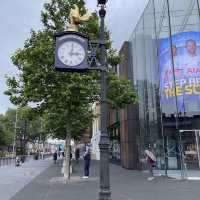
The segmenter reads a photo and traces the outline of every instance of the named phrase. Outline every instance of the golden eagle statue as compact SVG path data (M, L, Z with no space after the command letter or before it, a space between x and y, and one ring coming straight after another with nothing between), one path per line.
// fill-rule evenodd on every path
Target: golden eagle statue
M80 16L80 12L78 6L76 5L74 5L74 9L73 7L70 11L69 20L70 18L70 24L67 30L69 31L73 31L78 32L78 25L82 23L83 22L88 21L91 16L91 14L89 13L84 14L86 15Z

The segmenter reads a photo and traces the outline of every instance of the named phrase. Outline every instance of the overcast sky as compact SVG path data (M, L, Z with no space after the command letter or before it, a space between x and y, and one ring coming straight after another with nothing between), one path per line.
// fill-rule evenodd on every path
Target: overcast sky
M40 13L44 3L44 2L48 0L1 0L0 13L0 76L0 113L4 113L8 108L13 106L9 101L8 97L2 93L6 90L5 75L14 75L17 73L16 69L11 62L10 57L18 48L22 48L25 40L30 36L30 31L32 28L36 30L42 27L40 20ZM123 42L129 38L142 12L148 1L149 0L110 0L107 4L106 24L109 28L112 34L113 46L119 50ZM92 11L97 9L95 0L86 0L87 8Z

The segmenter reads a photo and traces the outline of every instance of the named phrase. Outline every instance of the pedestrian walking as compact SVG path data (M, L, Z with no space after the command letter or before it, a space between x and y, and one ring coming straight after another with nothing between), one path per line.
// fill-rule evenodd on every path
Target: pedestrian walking
M153 169L155 166L156 162L156 158L153 153L149 150L145 150L146 159L150 174L150 178L149 176L148 180L153 180L155 178L153 173Z
M75 151L75 157L76 163L79 163L80 153L80 152L79 148L76 148Z
M54 164L56 164L57 158L57 151L55 151L53 155Z
M17 156L15 162L15 166L17 166L17 167L22 165L21 159Z
M86 150L84 154L84 174L83 178L87 179L89 176L89 172L91 157L90 150L90 146L88 143L86 146Z
M65 156L65 155L64 151L61 152L62 158L66 157Z

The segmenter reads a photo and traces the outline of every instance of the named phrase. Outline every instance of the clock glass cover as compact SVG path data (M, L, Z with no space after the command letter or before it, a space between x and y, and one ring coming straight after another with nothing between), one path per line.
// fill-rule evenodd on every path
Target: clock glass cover
M80 64L84 61L85 57L86 56L84 47L78 42L74 41L67 41L62 44L61 45L58 50L58 56L61 62L67 66L71 66L70 67L79 65Z

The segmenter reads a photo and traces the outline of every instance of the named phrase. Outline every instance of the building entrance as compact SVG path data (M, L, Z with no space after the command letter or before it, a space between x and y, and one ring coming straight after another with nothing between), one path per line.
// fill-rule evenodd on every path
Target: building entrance
M181 146L182 162L183 166L183 170L199 169L200 169L200 130L179 130L180 136Z
M170 137L170 135L166 138L165 142L166 154L165 161L166 166L165 171L165 175L175 178L179 179L183 179L200 180L200 130L195 130L191 129L193 130L179 130L177 137Z

